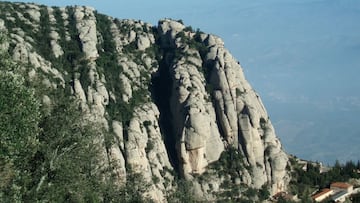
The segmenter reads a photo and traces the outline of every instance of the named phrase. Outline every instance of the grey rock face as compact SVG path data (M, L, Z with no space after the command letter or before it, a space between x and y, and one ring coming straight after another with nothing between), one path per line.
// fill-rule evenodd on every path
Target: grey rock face
M94 15L94 9L89 7L76 7L75 10L75 15L74 13L77 22L76 26L79 32L79 37L81 41L82 45L82 49L85 54L85 57L90 59L94 59L98 57L98 54L96 46L97 42L96 23L96 19Z
M180 166L185 177L191 179L191 174L201 174L206 170L206 166L210 163L217 160L224 149L224 145L221 139L220 133L217 127L215 113L205 89L205 79L203 74L198 70L202 65L202 61L199 53L195 50L186 50L192 57L181 57L176 61L170 65L169 71L172 76L172 93L170 106L172 111L174 130L175 135L178 139L177 143ZM168 20L164 20L159 26L159 30L164 37L163 40L169 42L163 46L174 46L180 49L181 44L171 43L176 41L176 36L184 27L181 23Z
M175 133L180 137L179 150L180 159L183 163L183 171L186 177L196 173L200 174L204 172L207 165L219 158L220 153L224 150L223 146L232 146L241 151L245 157L245 163L250 168L243 174L251 174L251 176L244 175L244 182L258 189L265 184L270 184L273 193L285 190L289 177L285 170L288 160L286 153L282 150L281 145L275 134L265 109L259 97L246 80L240 65L224 47L223 41L216 36L200 34L200 43L206 44L207 51L200 56L199 52L193 49L187 44L182 43L184 36L194 40L194 33L182 30L180 25L175 21L164 20L159 25L159 29L165 38L161 41L169 43L162 46L174 47L183 51L184 55L171 64L169 70L173 78L173 92L171 101L172 111L174 119ZM217 149L212 155L216 159L208 160L207 148L206 144L210 141L217 144L211 146L212 152ZM205 100L210 97L214 98L212 105ZM209 83L212 88L209 92L204 91ZM199 70L205 71L206 81L203 73Z
M41 9L36 5L25 8L31 18L25 19L24 15L8 13L6 19L0 19L0 29L9 32L11 40L13 59L31 64L27 73L32 79L40 79L44 87L59 90L70 89L71 96L77 97L85 119L99 124L103 128L99 134L97 143L103 147L103 167L112 166L112 174L118 185L124 184L130 172L139 173L150 186L144 195L152 198L157 202L167 202L166 198L176 187L174 171L178 171L186 180L194 182L194 190L200 199L215 200L215 193L223 191L223 182L231 175L217 174L213 167L229 149L235 149L241 156L242 170L238 170L233 178L235 185L245 184L256 189L268 184L272 194L286 190L290 178L286 167L288 163L288 156L283 150L259 96L245 79L243 71L240 65L224 46L224 42L217 36L192 31L179 22L166 19L160 21L157 27L136 20L122 20L99 16L94 9L88 7L56 8L47 9L51 31L48 35L50 51L54 58L41 55L32 36L36 35L20 28L14 28L7 30L5 22L14 22L19 18L22 22L30 24L36 31L40 26ZM44 106L49 106L56 101L47 95L43 95ZM73 50L69 53L69 43L78 43ZM156 87L155 79L160 80L163 87ZM198 177L206 174L208 179L200 181ZM161 95L161 101L154 95ZM40 77L40 73L45 74L45 78ZM62 30L57 26L66 26ZM164 89L170 92L158 92ZM59 65L59 61L67 62ZM78 51L78 56L72 53Z
M242 150L246 157L246 161L251 167L250 174L252 174L252 185L257 188L268 183L272 184L272 193L286 190L288 178L285 167L288 161L287 154L281 149L281 145L275 134L265 109L259 97L250 86L245 79L242 69L237 61L231 55L228 51L223 48L223 43L219 40L208 40L211 41L218 41L212 45L211 51L207 56L208 60L212 60L211 66L213 70L210 81L215 90L215 105L220 118L220 123L228 143ZM265 153L274 148L278 150L272 153ZM267 167L272 168L269 171Z

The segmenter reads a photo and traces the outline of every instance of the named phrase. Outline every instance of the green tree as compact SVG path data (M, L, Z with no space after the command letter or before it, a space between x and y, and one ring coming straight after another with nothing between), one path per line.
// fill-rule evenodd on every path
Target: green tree
M27 199L35 198L34 201L47 201L54 202L58 201L65 202L87 202L91 200L98 202L102 196L103 186L102 180L103 170L99 166L101 165L100 158L102 144L101 139L100 127L84 119L82 113L78 107L76 100L65 96L57 95L58 103L53 105L50 114L44 117L40 124L42 130L39 136L40 148L32 162L34 170L33 177L34 181L30 190L31 192L27 194Z
M353 203L354 202L360 202L360 193L356 193L358 194L354 194L351 199Z
M193 191L193 186L192 182L188 181L187 181L184 179L178 179L177 182L177 188L168 198L168 202L177 202L175 203L185 202L190 203L197 202L195 198L194 189Z
M270 193L268 189L266 184L265 184L260 188L262 189L259 189L258 193L259 199L263 201L263 200L267 200L270 196Z
M4 157L10 157L17 160L34 152L34 150L37 145L37 135L39 131L38 124L40 120L40 115L39 110L40 104L36 99L32 90L24 86L21 76L10 72L0 72L0 130L1 134L0 147L0 154Z
M20 68L21 64L14 62L6 51L0 51L0 58L0 188L0 202L99 202L104 195L106 187L113 187L103 182L105 167L101 168L100 156L101 154L100 147L102 147L100 128L84 119L82 112L78 107L78 103L75 99L65 96L65 91L59 90L43 90L41 85L35 81L25 81L26 68ZM41 105L38 98L42 97L45 92L51 97L52 103L48 111L42 111Z
M38 127L41 117L40 112L40 104L35 96L34 90L25 86L25 81L21 75L17 64L11 60L9 55L6 51L0 50L0 201L18 201L25 188L24 186L30 179L30 175L27 169L30 159L35 153L38 147L38 133L41 131ZM4 34L0 35L0 44L4 44Z

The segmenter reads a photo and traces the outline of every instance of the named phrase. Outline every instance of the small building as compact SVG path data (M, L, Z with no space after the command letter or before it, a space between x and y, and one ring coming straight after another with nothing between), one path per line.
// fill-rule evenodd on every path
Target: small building
M328 188L324 188L324 189L312 196L312 199L317 202L320 202L329 197L333 194L333 190L332 190Z
M330 187L331 191L332 189L335 193L341 191L346 191L348 193L352 193L353 189L353 186L347 183L341 182L333 182L335 183L331 183Z
M332 196L332 200L335 202L345 202L346 198L352 193L348 193L348 192L344 190L345 191L341 191Z

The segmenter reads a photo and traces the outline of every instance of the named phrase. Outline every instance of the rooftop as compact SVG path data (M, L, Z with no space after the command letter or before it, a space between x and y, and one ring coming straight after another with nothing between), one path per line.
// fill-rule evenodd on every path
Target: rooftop
M345 196L349 194L345 191L342 191L336 194L331 198L335 201L336 201L340 198L344 197Z
M343 189L347 189L352 186L352 185L342 182L333 182L335 183L331 183L330 187L334 187Z
M321 192L317 193L311 197L314 199L318 199L317 198L332 192L332 190L328 188L323 188Z

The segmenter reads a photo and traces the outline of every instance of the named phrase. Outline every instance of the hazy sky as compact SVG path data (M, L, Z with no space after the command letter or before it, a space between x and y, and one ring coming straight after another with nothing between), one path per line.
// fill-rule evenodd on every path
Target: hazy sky
M216 34L224 39L225 45L240 62L244 69L245 74L249 82L260 94L271 118L277 133L287 151L302 158L316 160L332 164L336 159L343 161L351 159L356 160L360 159L360 47L360 0L228 0L224 1L216 0L185 0L181 1L163 0L152 1L144 0L133 0L129 1L115 0L60 0L38 0L33 2L41 4L61 6L70 5L90 5L100 12L119 18L140 19L155 25L159 19L167 17L183 20L185 24L209 33Z

